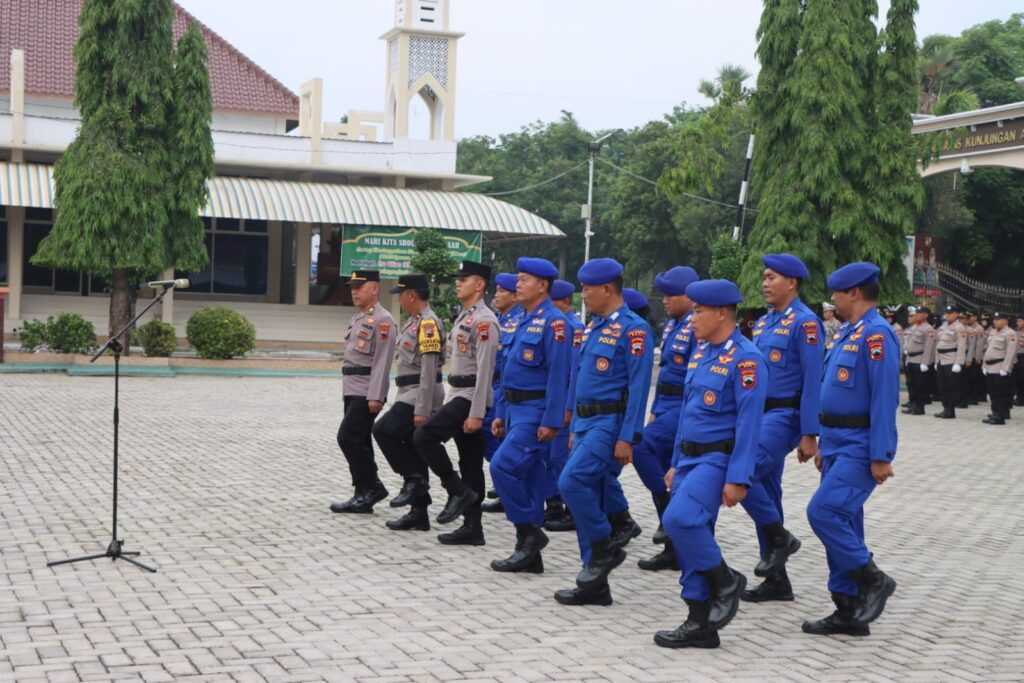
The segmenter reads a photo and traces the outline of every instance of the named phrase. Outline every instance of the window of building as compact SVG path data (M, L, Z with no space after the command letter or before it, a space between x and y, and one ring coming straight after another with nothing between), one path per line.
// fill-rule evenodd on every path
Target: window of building
M267 294L268 282L268 221L218 218L203 218L206 227L205 242L210 262L204 270L194 273L177 272L176 277L187 277L190 281L188 292L263 296Z
M0 283L6 283L8 275L7 244L7 235L6 206L0 206Z
M23 263L23 285L27 287L54 292L88 295L90 293L100 293L107 290L107 284L98 278L93 278L78 271L62 270L38 266L31 263L31 258L36 252L41 242L51 231L53 224L53 213L52 209L26 208L25 213Z

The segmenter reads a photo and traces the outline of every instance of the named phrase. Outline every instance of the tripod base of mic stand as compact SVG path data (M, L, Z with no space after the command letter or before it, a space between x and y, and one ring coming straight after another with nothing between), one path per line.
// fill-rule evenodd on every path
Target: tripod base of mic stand
M122 559L144 570L155 573L157 570L138 561L132 558L139 556L140 552L130 551L123 551L123 541L119 540L112 540L104 553L78 557L49 562L46 566L50 567L84 561L89 561L108 557L112 560Z

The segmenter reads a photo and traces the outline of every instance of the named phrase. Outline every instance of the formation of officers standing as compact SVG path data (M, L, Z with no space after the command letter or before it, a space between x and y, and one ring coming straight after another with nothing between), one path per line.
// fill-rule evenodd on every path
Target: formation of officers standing
M1011 405L1024 405L1024 317L1017 317L1017 332L1010 327L1008 314L1001 312L980 316L951 306L945 309L944 320L937 329L928 322L932 311L926 307L915 308L907 329L901 331L909 399L902 412L912 415L923 415L933 396L940 400L943 409L934 416L948 420L956 417L956 408L966 408L991 398L991 412L982 422L992 425L1003 425L1010 416Z
M482 301L492 276L488 266L463 261L454 288L463 308L449 331L430 308L430 282L421 274L403 275L392 290L409 319L400 328L379 302L379 272L355 271L350 281L357 312L349 327L343 365L344 415L337 436L356 488L350 500L330 505L335 513L369 513L389 495L379 478L371 438L404 484L389 506L409 510L385 525L393 530L429 530L430 472L448 494L436 523L462 525L437 537L443 545L485 545L482 510L502 510L517 532L512 553L489 564L497 572L540 574L549 531L576 530L581 566L573 584L553 596L562 605L611 605L610 573L626 559L625 545L641 534L619 480L623 467L632 463L649 492L661 525L653 540L664 549L637 563L642 570L678 570L688 617L677 629L656 632L654 642L663 647L718 647L720 630L735 617L740 602L793 601L786 563L802 544L784 525L782 477L786 456L796 448L799 462L814 460L822 480L806 514L828 556L828 584L836 609L829 617L803 623L805 633L866 635L897 584L875 564L864 540L864 504L874 489L894 474L901 341L877 309L879 268L869 263L851 263L828 276L835 311L845 322L830 329L799 299L800 286L810 274L801 259L787 254L765 255L762 288L768 309L747 340L737 326L738 288L726 280L701 280L692 268L677 266L655 277L669 319L663 330L653 405L647 415L656 339L641 314L647 299L622 287L623 265L605 257L586 262L577 274L589 319L585 325L570 308L576 288L545 258L519 258L516 272L495 275L494 311ZM761 553L753 571L763 582L748 588L746 576L727 565L714 533L719 509L742 504L753 522ZM383 415L396 344L398 395ZM484 460L488 460L495 500L485 501ZM451 438L458 452L457 471L443 445ZM447 402L441 368L449 363Z

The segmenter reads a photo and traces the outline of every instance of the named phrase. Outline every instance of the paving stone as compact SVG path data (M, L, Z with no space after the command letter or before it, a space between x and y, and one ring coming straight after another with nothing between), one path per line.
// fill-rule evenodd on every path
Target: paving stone
M351 494L349 475L335 440L341 402L340 381L314 378L125 378L122 383L119 537L160 570L155 575L110 559L46 568L47 561L104 550L110 540L111 378L3 374L0 378L0 680L282 681L729 681L1019 681L1024 670L1024 640L1019 617L1023 610L1024 508L1017 504L1024 481L1024 412L1002 427L983 426L986 406L961 410L953 422L901 415L897 477L874 493L865 511L868 539L878 563L899 581L899 589L868 638L806 636L800 622L830 613L824 550L807 525L804 510L819 478L813 467L790 460L785 477L787 525L805 544L789 565L797 601L778 605L744 605L715 651L668 651L652 645L653 631L676 626L686 617L676 574L640 572L634 562L657 551L649 537L658 526L649 496L630 467L621 477L635 517L646 532L628 546L629 559L612 577L615 605L605 608L564 609L550 598L555 589L571 586L580 561L574 534L551 534L543 576L512 576L491 572L487 563L511 551L515 532L501 515L485 515L486 547L442 548L431 532L390 533L382 524L402 513L381 504L374 515L332 515L326 506ZM740 508L721 512L718 533L727 562L751 576L757 553L751 522ZM381 476L393 494L401 483L379 455Z

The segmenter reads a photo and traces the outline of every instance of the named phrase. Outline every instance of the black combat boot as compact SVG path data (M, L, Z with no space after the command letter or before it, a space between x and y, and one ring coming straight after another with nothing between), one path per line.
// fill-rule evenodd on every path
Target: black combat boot
M593 588L607 582L608 577L613 569L619 566L626 559L626 552L614 542L612 535L603 539L594 542L591 546L591 553L589 561L580 571L575 582L581 588L588 589Z
M570 510L566 507L560 516L545 521L544 529L554 532L567 532L576 530L576 526L574 518Z
M481 504L481 511L489 513L501 513L505 511L504 506L500 498L494 498L496 499L486 501Z
M403 516L395 520L390 520L386 522L386 527L392 530L407 530L428 531L430 528L429 518L426 507L412 506L409 511Z
M948 408L944 408L941 412L933 414L936 418L945 419L953 419L956 417L954 408L950 407Z
M654 502L658 516L659 522L659 526L652 539L653 544L665 544L668 540L668 536L663 527L661 522L663 515L671 500L671 492L662 492L653 495Z
M982 420L983 423L993 425L1005 425L1005 419L1001 417L993 415L989 415L988 417Z
M496 489L490 488L492 489L487 490L486 494L486 498L490 500L498 499L499 495Z
M722 564L715 568L702 573L708 581L711 594L710 607L708 622L711 628L717 631L726 626L734 617L738 609L739 603L747 582L744 575L729 568L723 559Z
M490 566L494 571L503 572L543 573L543 565L541 550L547 545L549 540L547 536L536 524L516 524L517 540L515 549L511 556L502 560L493 560Z
M819 620L803 622L802 629L805 633L817 635L826 635L841 634L853 636L870 636L869 626L856 624L852 621L855 599L851 596L838 593L832 593L832 599L837 608L831 615Z
M485 539L482 527L481 518L481 512L478 510L469 510L464 515L463 525L454 531L440 534L437 539L441 544L450 545L462 545L481 546L485 545Z
M378 480L369 486L363 489L362 494L358 495L352 499L342 504L335 504L331 506L332 512L363 514L369 514L373 512L374 504L388 497L388 492L383 483Z
M442 482L449 495L447 503L437 518L438 524L447 524L461 516L474 504L479 500L478 494L464 485L457 474L453 474L448 481Z
M851 619L855 624L866 625L877 619L884 609L887 600L894 592L896 588L896 581L880 570L872 559L867 564L860 568L849 573L859 586L860 594L856 601Z
M720 641L717 630L710 626L709 621L710 601L685 600L689 610L687 620L673 631L658 631L654 637L654 642L659 646L669 648L684 648L689 647L710 649L720 647Z
M742 601L753 602L780 601L793 601L794 597L791 584L784 568L779 573L766 577L764 581L754 588L745 590L741 597Z
M350 512L352 507L363 497L367 489L357 485L351 498L342 502L334 502L330 504L330 511L336 513L343 513Z
M628 509L621 512L607 516L612 527L611 536L613 545L619 548L623 548L634 538L642 534L642 528L634 521L630 514Z
M400 491L388 504L392 507L397 508L409 505L415 500L427 494L428 488L427 482L423 476L417 474L406 478Z
M664 548L661 552L650 558L639 560L637 564L640 569L650 571L657 571L669 569L679 571L680 567L672 542L669 539L665 544Z
M613 601L609 586L607 583L586 589L580 588L564 589L556 591L553 598L560 604L572 606L582 606L589 605L606 606L611 605Z
M780 571L784 570L786 562L790 556L796 553L801 548L801 542L779 523L774 523L761 528L766 538L766 547L765 554L754 569L754 574L759 577L766 577L776 574Z

